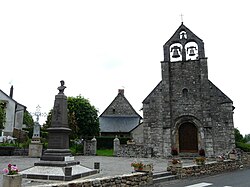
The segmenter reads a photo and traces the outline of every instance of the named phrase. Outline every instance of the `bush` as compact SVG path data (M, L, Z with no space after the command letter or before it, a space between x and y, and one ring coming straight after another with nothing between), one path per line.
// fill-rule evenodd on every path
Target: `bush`
M72 154L75 155L80 153L81 155L83 152L83 142L80 141L82 140L76 139L74 140L70 140L70 145L69 143L70 149Z
M244 151L245 152L250 152L250 145L245 143L240 142L236 142L236 147Z

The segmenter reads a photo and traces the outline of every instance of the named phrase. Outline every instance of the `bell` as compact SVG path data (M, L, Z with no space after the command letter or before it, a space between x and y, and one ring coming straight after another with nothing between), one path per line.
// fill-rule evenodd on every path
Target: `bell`
M175 46L171 48L171 53L173 50L173 55L172 56L173 58L177 58L180 57L179 51L177 51L181 49L179 48L181 47Z
M194 50L195 49L190 49L189 56L194 56L195 55Z
M196 47L194 46L190 46L190 48L189 46L187 50L189 50L189 56L195 56L195 53L194 48L196 51Z
M179 53L177 49L174 49L172 57L175 58L176 58L180 57Z

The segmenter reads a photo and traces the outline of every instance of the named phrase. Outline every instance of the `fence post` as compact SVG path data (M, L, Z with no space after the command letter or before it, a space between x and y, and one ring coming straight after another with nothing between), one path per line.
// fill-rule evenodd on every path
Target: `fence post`
M113 141L113 145L114 151L113 155L115 156L119 156L118 155L120 148L120 141L117 136L117 134L115 138Z
M92 145L91 143L92 152L91 150L92 154L91 152L92 155L96 155L97 145L97 141L95 137L96 136L94 136L91 141Z

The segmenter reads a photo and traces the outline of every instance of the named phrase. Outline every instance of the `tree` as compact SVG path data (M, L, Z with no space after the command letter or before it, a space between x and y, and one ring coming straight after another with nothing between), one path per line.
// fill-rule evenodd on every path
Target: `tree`
M5 109L4 108L4 104L1 100L0 102L0 130L3 129L4 129L4 125L6 118Z
M76 97L69 97L67 98L68 106L68 121L69 127L72 131L71 135L71 139L82 138L92 137L98 135L100 130L99 128L98 111L93 105L91 105L88 99L86 99L80 95ZM49 128L51 125L52 114L52 110L51 110L48 115L45 124L43 125L43 129Z
M24 114L23 122L26 126L25 130L28 130L29 133L28 134L29 138L32 138L33 133L34 121L32 115L27 111L25 111Z
M32 115L27 111L25 111L24 114L23 122L27 127L28 128L33 128L34 124L34 121Z
M52 117L52 113L53 109L51 109L48 114L47 117L47 118L44 124L43 123L42 129L45 130L51 126Z
M244 138L246 142L249 142L250 140L250 134L246 134Z
M245 141L242 134L240 132L237 128L234 128L235 136L235 142L240 142L245 143Z
M80 95L76 97L68 97L68 103L69 115L70 119L69 122L70 126L72 129L73 133L78 135L77 136L78 138L83 137L85 138L89 136L93 136L98 135L100 130L99 128L98 111L95 107L91 105L88 99L86 99Z

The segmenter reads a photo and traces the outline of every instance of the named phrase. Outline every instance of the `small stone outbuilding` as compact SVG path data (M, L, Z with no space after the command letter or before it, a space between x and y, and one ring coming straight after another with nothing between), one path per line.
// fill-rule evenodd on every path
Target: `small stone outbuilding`
M132 133L140 124L142 117L137 113L129 102L126 98L124 94L124 89L118 89L118 94L108 107L105 109L103 113L99 116L100 132L102 136L111 136L128 137L132 138Z
M143 105L144 145L153 149L153 156L169 156L172 148L176 148L181 154L197 154L200 149L204 149L207 156L213 156L230 151L235 145L234 133L233 112L234 108L232 100L217 87L208 78L208 70L207 59L205 55L204 44L202 40L198 37L182 23L170 39L163 45L164 53L164 59L161 63L161 67L162 79L159 83L145 99Z

